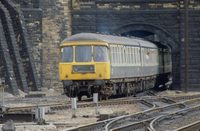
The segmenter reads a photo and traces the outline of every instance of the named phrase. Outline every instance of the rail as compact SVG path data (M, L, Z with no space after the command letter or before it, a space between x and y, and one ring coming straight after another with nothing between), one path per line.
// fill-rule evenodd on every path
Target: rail
M76 127L74 127L62 130L63 131L81 131L96 130L100 130L104 129L105 126L111 121L116 119L117 118L113 118L111 119L110 119L98 122L92 123L89 124ZM144 100L141 100L137 101L143 103L141 104L145 104L145 105L150 107L150 109L155 108L155 105L150 103L150 102ZM144 111L150 110L148 109Z
M185 106L184 104L180 103L174 103L176 104L172 104L162 107L153 108L143 111L139 112L129 115L123 116L117 119L115 119L107 124L105 127L105 130L107 131L112 130L112 127L116 127L116 123L117 125L125 123L125 121L131 121L132 119L134 120L136 118L140 118L138 117L142 118L148 116L150 117L155 115L156 116L161 115L161 113L163 113L172 108L184 108ZM148 118L146 119L150 119L152 118Z
M194 131L198 130L199 131L200 129L200 121L195 121L197 122L194 122L185 126L181 127L177 129L174 130L176 131Z
M158 118L161 122L162 120L164 115L163 116L163 112L165 114L168 114L172 111L167 111L174 106L178 105L182 105L182 109L183 107L187 107L193 104L197 104L195 103L200 102L200 98L196 98L196 99L187 100L182 102L176 103L162 107L159 107L154 109L149 112L146 112L144 116L146 115L147 116L149 115L153 116L157 116L157 117L153 119L154 118L148 118L146 117L146 119L139 122L133 122L130 124L128 124L124 121L128 118L124 118L120 120L121 119L116 120L116 119L106 125L105 129L108 130L112 131L125 130L136 130L137 128L138 127L142 128L144 126L146 128L148 124L147 125L148 121L150 123L152 119L152 123L158 123L160 122L155 122ZM155 131L154 127L153 129L152 126L152 125L147 129L150 131ZM119 123L122 123L123 126L118 126L118 128L116 124L120 125L119 124ZM169 100L171 101L169 102L175 102L173 101ZM131 121L130 119L129 122ZM178 110L177 112L179 112ZM137 126L138 124L139 126ZM152 114L154 115L151 115Z
M158 128L160 122L161 123L164 121L169 120L173 120L179 118L180 118L185 115L188 114L194 113L195 112L199 112L200 110L200 105L196 105L198 106L187 108L188 109L183 109L169 114L165 115L158 116L157 118L153 120L150 124L149 130L152 131L156 131L156 128ZM163 127L162 129L164 130ZM181 129L180 127L179 130ZM191 126L192 128L192 125ZM189 126L188 127L189 129Z

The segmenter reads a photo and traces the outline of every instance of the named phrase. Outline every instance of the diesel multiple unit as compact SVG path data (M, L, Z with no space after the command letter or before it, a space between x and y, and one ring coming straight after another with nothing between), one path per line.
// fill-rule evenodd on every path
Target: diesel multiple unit
M99 98L102 99L103 98L108 99L109 96L113 95L122 94L126 95L133 94L139 91L143 91L161 85L165 85L171 72L171 51L169 47L163 46L159 46L150 42L141 39L99 34L87 33L80 33L67 38L60 43L60 52L59 73L60 79L63 83L65 94L70 97L74 97L78 96L79 101L83 95L90 97L94 93L99 93Z

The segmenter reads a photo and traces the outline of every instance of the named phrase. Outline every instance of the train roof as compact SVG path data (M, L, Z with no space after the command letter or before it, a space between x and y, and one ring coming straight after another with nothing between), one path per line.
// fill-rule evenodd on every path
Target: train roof
M122 36L105 35L101 34L89 33L78 33L80 34L76 34L69 37L63 40L61 43L73 41L102 41L106 42L110 44L114 44L131 45L140 46L145 47L156 48L158 47L154 44L148 41L143 40L138 38L132 37L131 38Z

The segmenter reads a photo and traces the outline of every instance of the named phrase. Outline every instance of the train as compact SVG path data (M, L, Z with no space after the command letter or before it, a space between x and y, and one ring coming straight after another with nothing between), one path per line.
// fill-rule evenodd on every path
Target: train
M101 34L93 33L80 33L71 36L63 40L60 45L59 50L60 53L59 58L59 77L63 84L64 93L69 97L78 97L79 102L84 95L88 97L92 97L94 93L98 93L99 100L105 99L107 100L110 96L119 95L123 95L128 96L143 91L158 87L168 82L171 74L172 69L171 56L171 49L164 45L159 45L143 39L134 37L130 37L110 35Z

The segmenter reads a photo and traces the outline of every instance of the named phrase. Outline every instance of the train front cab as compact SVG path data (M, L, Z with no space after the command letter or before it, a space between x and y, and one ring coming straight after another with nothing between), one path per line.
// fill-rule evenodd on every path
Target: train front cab
M59 73L60 79L63 83L65 94L69 97L74 97L78 96L79 101L83 95L90 96L95 92L100 92L100 88L104 86L106 80L110 79L110 58L109 53L108 44L104 42L92 41L83 41L81 42L66 42L61 44L60 49L60 54Z

